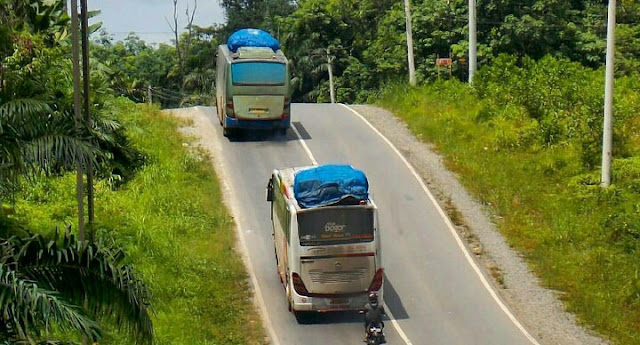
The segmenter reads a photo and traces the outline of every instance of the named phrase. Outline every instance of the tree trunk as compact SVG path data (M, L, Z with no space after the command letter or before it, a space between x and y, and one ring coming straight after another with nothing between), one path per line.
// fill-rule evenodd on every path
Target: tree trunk
M92 125L90 111L90 92L89 57L88 52L89 48L88 35L88 11L87 0L81 0L81 27L82 41L83 85L84 107L84 118L88 133L90 133ZM92 226L94 221L94 204L93 181L93 168L90 163L86 168L87 170L87 197L88 223L90 234L89 238L93 242L94 232Z
M174 32L175 45L177 60L178 64L179 72L180 85L182 85L183 79L183 60L182 55L180 50L179 37L178 19L177 10L177 6L178 0L173 0L173 25L169 22L170 29L171 27L173 34Z
M72 20L71 24L72 42L73 85L74 87L74 110L76 130L80 131L82 120L80 107L81 103L80 90L80 77L79 54L78 29L78 23L77 0L72 0L71 5ZM76 192L77 196L78 218L78 241L85 241L84 219L84 201L83 170L82 161L78 153L76 157L77 161Z
M415 67L414 60L414 54L412 34L412 22L410 10L410 0L405 0L405 5L406 27L407 45L408 61L409 75L410 85L416 85Z
M330 95L331 103L335 103L334 85L333 80L332 61L332 57L331 57L329 48L328 47L326 51L327 53L327 58L328 70L330 86Z

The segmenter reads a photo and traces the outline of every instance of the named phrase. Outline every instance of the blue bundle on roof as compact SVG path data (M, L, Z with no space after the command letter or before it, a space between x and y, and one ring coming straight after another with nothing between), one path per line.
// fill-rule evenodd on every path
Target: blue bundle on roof
M299 171L294 178L294 195L301 207L308 208L333 204L338 202L348 197L354 198L358 200L368 200L368 181L366 176L362 171L355 169L349 165L323 165L317 167Z
M280 43L268 33L260 29L253 29L242 29L235 32L230 36L227 42L227 45L230 51L235 52L241 47L268 47L276 51L280 49Z

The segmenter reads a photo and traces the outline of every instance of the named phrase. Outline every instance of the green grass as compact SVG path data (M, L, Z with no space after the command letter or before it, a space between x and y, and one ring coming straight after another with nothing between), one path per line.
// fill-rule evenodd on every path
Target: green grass
M122 245L128 254L127 262L132 264L152 291L154 312L153 317L156 344L265 344L265 338L258 312L254 306L246 272L239 254L235 248L235 236L233 220L223 203L217 178L208 157L190 144L190 140L177 133L179 121L160 113L157 109L135 105L120 99L118 106L121 121L129 128L128 133L135 147L147 154L147 162L132 180L114 192L106 180L96 183L96 227L98 235L107 237ZM59 227L76 224L75 201L75 173L55 179L44 179L28 189L23 198L17 202L15 217L32 229L43 232ZM126 340L115 331L100 344L124 344Z
M490 121L481 121L485 105L462 83L450 82L416 88L391 85L380 96L378 104L392 111L405 122L417 137L434 144L444 158L448 168L458 173L465 187L492 210L497 226L510 244L522 253L546 286L559 290L567 309L577 314L581 321L612 339L617 344L633 345L640 343L640 239L637 235L640 224L636 215L640 212L637 166L632 157L615 160L613 166L616 185L606 188L599 188L599 170L587 170L580 162L580 147L571 141L546 147L526 137L535 131L526 120L513 115L518 109L497 109L511 114L510 118L497 116Z

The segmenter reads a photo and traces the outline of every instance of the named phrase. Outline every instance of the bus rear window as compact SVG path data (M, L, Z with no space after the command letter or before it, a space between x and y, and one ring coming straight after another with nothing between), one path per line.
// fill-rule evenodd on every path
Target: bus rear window
M242 62L232 64L232 81L234 85L285 85L285 64L274 62Z
M374 232L373 209L367 208L330 208L324 209L320 208L299 213L297 218L298 220L300 244L304 246L367 242L373 241Z

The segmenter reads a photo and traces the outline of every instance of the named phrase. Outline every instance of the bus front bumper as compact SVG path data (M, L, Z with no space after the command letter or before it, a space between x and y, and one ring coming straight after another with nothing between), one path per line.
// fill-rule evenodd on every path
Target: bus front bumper
M257 129L282 129L289 128L291 121L290 117L285 119L271 120L240 120L236 118L225 117L225 128Z

